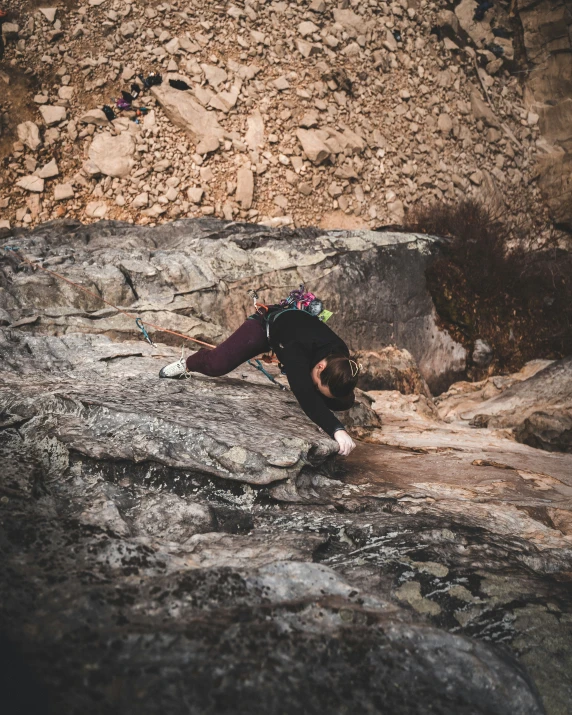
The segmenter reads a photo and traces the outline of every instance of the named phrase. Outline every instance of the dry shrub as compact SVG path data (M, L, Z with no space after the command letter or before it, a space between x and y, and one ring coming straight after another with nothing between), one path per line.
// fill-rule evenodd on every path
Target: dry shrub
M439 315L446 328L472 352L475 340L481 338L490 344L495 352L491 370L510 371L518 369L528 360L536 358L557 358L572 353L572 253L559 247L556 235L534 222L522 208L519 220L509 222L488 206L473 200L466 200L454 205L444 204L417 207L407 216L406 229L447 238L441 256L427 270L427 282ZM479 378L483 373L473 368L472 375Z

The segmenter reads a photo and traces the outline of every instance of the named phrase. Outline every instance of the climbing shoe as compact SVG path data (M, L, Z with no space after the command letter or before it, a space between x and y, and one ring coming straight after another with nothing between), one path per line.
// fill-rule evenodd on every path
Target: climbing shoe
M186 361L182 352L181 358L177 361L170 364L162 368L159 374L159 378L166 378L179 379L187 377Z

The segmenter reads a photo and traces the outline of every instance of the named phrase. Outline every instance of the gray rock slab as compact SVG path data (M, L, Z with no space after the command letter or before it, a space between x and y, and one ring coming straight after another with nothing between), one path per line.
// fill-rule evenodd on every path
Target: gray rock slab
M290 395L272 387L254 387L227 380L217 380L196 376L184 381L161 380L155 375L139 376L136 382L126 381L124 394L118 394L117 387L94 373L87 383L72 374L68 379L44 376L37 383L28 372L25 385L21 382L17 399L14 394L17 377L6 374L1 389L4 408L26 420L49 421L51 434L66 450L78 451L91 458L153 462L204 474L257 484L264 484L294 476L307 464L318 464L337 451L336 443L325 436L305 417ZM80 344L78 340L74 362L81 362ZM13 343L10 353L14 358L17 353L17 345ZM21 361L11 362L15 372Z
M236 329L252 310L246 291L257 287L264 302L277 302L300 283L306 283L334 314L330 324L354 350L378 350L392 344L407 349L416 361L423 376L433 393L442 391L465 372L465 350L437 325L434 306L425 285L425 269L439 252L439 240L423 235L387 232L274 229L209 219L179 221L151 228L113 222L83 227L80 223L49 224L19 236L19 243L32 255L52 256L61 251L68 257L59 265L59 272L99 291L107 301L126 306L151 305L156 317L150 321L212 342L218 325L218 337ZM44 276L20 274L6 282L6 291L11 295L13 320L18 320L31 308L38 312L44 331L67 329L65 323L58 328L44 310L65 306L96 311L103 307L97 301L58 285ZM119 331L123 337L138 335L132 321L118 316L106 321L77 320L83 332ZM184 298L186 316L174 307ZM211 324L189 316L210 316ZM127 274L133 290L125 283ZM121 263L123 274L115 266Z
M181 697L199 715L216 698L218 712L276 712L325 711L331 702L353 708L356 702L373 711L380 700L396 713L424 713L427 699L445 715L540 714L544 712L533 682L508 649L483 640L494 624L505 639L520 639L519 653L547 657L556 631L562 641L566 629L547 611L544 618L533 610L538 599L560 604L563 588L540 578L541 565L556 570L555 556L539 557L517 540L475 529L472 504L453 522L428 503L420 515L414 480L422 465L410 469L407 451L360 444L362 456L344 476L326 475L327 453L315 453L303 469L269 464L292 476L266 488L239 480L245 464L239 452L269 460L281 439L280 456L291 455L292 439L301 440L297 413L293 425L284 419L285 395L273 387L259 388L234 379L164 382L133 367L155 361L166 347L111 342L98 336L32 336L9 329L1 332L0 505L0 627L25 650L27 662L57 708L72 700L89 714L106 709L128 713L181 712ZM539 680L550 698L566 697L566 672L555 659L552 680ZM213 443L232 439L232 458L223 465ZM246 651L252 671L261 675L246 687L242 672ZM286 483L295 485L296 504L280 497L278 490ZM384 511L388 498L404 510L400 513ZM121 671L121 689L105 686ZM542 624L542 643L538 640L532 624ZM406 491L400 501L390 491ZM253 440L251 418L259 431Z

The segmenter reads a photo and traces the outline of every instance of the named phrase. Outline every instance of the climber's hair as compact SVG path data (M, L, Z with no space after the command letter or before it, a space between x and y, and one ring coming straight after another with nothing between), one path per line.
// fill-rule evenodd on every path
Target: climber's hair
M357 384L360 366L354 359L343 353L333 353L325 358L326 366L320 374L320 378L322 385L328 387L333 396L337 398L344 398L353 392Z

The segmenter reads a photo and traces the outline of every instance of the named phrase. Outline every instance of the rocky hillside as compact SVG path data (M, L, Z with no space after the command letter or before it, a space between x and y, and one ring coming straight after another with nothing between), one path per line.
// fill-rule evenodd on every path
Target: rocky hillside
M11 2L9 21L2 25L5 50L0 73L3 165L0 180L1 226L26 226L63 216L89 221L106 217L146 224L180 217L212 216L278 225L320 225L338 228L400 223L406 210L417 202L453 200L477 193L505 214L543 216L536 166L538 155L552 149L539 135L546 114L525 99L520 81L527 66L522 46L522 24L507 3L496 3L476 21L474 0L464 0L453 9L443 2L404 0L399 2L303 0L296 2L175 2L155 4L98 0L41 7L26 0ZM147 87L150 73L160 73L163 84ZM117 107L123 91L137 97ZM552 206L563 226L562 212Z
M145 343L132 320L4 250L1 264L0 387L0 644L9 674L3 697L26 712L214 713L384 712L425 715L428 705L443 715L567 715L571 701L572 609L569 579L572 563L572 365L570 359L531 363L519 374L453 385L435 401L409 350L381 346L387 330L427 356L424 371L445 361L446 336L432 322L431 301L418 285L420 274L439 246L425 237L391 233L289 231L201 219L148 228L104 222L85 227L66 221L27 232L15 229L8 243L36 265L58 272L154 322L218 341L247 312L246 283L279 298L287 284L322 273L335 282L340 267L362 291L363 300L334 315L332 325L353 343L370 334L380 343L361 354L365 370L357 407L341 417L360 443L348 460L336 457L336 444L309 422L292 397L245 364L223 379L195 375L184 381L158 380L158 369L179 354L179 345ZM382 267L396 299L395 312L384 317L371 308L383 303L367 266Z

